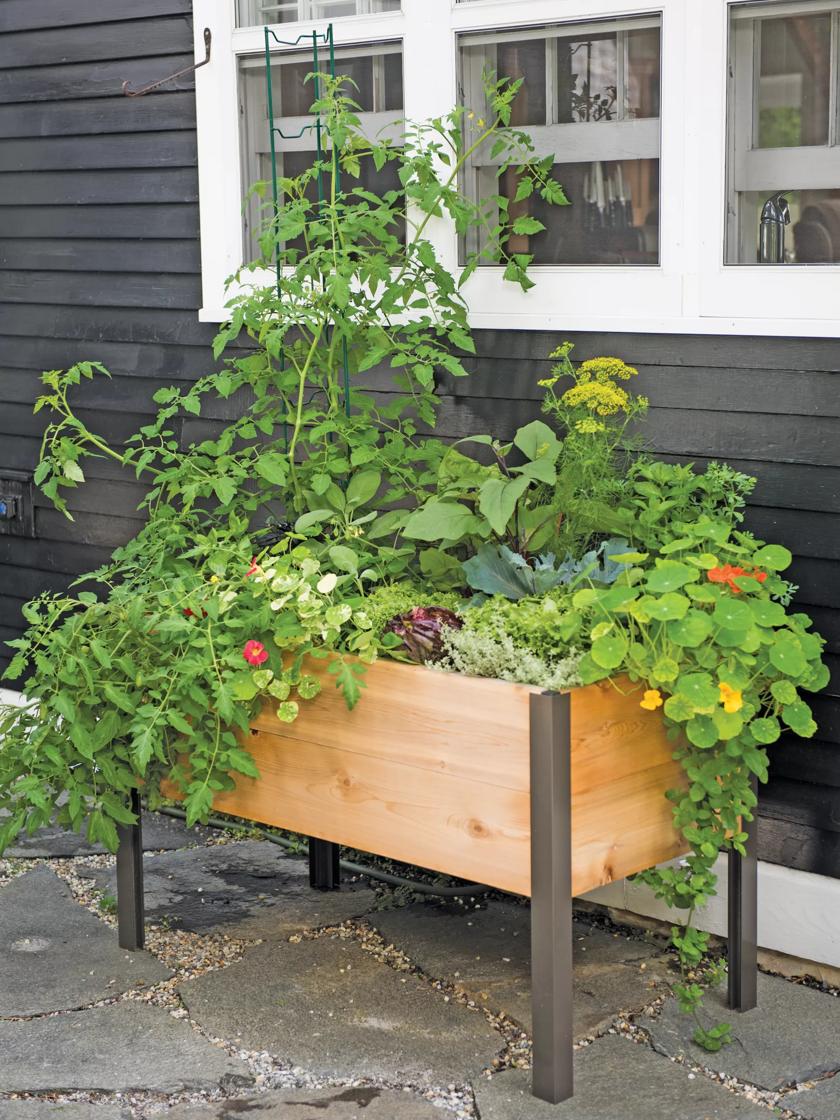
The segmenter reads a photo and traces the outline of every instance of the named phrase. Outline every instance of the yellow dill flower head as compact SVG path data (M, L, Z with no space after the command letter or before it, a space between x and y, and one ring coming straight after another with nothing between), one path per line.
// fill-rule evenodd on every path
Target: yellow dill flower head
M595 434L606 430L606 426L603 422L595 420L594 418L586 418L575 422L575 430L582 434Z
M566 391L561 398L564 404L570 407L581 406L600 416L612 415L621 412L626 412L629 405L629 397L625 390L608 382L590 381L583 384L579 384Z
M603 383L614 379L627 380L638 373L637 369L628 365L620 358L607 356L585 360L578 368L578 376L581 381L596 380Z
M537 381L537 385L541 387L550 388L555 385L559 378L557 377L552 377L543 379Z

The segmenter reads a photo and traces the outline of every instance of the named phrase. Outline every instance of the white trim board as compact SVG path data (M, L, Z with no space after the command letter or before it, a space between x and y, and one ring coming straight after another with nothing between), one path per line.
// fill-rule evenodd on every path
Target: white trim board
M9 690L0 688L0 705L11 705L20 706L24 704L26 700L24 694L18 691Z
M837 296L840 264L761 266L723 264L727 204L727 141L728 43L731 0L483 0L458 4L450 0L402 0L401 10L334 20L337 48L380 42L403 45L404 114L412 120L447 113L457 99L458 35L509 30L514 38L526 29L548 24L551 36L584 21L647 17L662 20L660 265L605 268L537 266L532 272L537 285L526 299L501 279L498 269L482 268L473 276L466 292L472 326L532 330L625 332L840 338ZM196 74L197 125L203 293L202 322L227 321L225 282L243 261L242 210L245 199L239 158L242 123L238 82L238 60L260 55L264 45L261 27L235 28L233 0L193 0L197 59L204 56L203 27L213 30L213 63ZM446 266L457 271L457 238L451 222L435 222L434 241ZM326 20L308 24L281 24L276 29L284 39L327 26ZM791 5L762 0L748 14L793 10ZM819 153L835 169L840 184L840 145ZM819 7L835 8L838 0L821 0ZM429 59L434 59L434 82L429 82ZM794 10L812 10L796 0Z
M761 948L781 952L791 956L840 968L840 880L760 861L758 865L758 943ZM680 922L685 915L669 909L643 884L624 880L597 889L583 896L587 901L668 922ZM704 910L698 913L696 923L699 928L725 937L727 925L727 859L721 858L715 868L718 879L718 893Z

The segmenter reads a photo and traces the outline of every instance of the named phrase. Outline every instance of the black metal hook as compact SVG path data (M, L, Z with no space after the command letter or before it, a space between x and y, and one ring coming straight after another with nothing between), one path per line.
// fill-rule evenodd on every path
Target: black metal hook
M176 73L133 91L129 89L129 82L125 81L122 86L123 93L128 97L135 97L142 96L155 89L182 76L195 71L210 62L212 37L210 28L205 27L203 34L206 54L203 61L185 68Z

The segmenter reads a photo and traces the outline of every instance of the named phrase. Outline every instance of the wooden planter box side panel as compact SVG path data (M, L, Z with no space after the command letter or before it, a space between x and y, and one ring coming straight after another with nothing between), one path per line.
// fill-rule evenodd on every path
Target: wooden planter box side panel
M238 779L237 789L218 795L214 805L221 811L522 894L530 894L530 696L535 688L444 673L382 660L369 667L361 702L349 713L324 660L308 665L325 687L315 702L305 703L293 724L281 723L267 704L254 724L247 743L260 771L260 779ZM575 895L675 856L683 850L671 823L671 807L663 791L684 782L658 715L639 708L637 691L626 696L608 682L572 692L572 779L573 891Z

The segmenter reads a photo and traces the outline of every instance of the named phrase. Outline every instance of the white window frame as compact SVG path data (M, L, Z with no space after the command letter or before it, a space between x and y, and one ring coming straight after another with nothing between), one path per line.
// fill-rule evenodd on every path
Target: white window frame
M540 265L531 271L536 285L527 295L503 280L499 268L479 268L465 289L473 327L547 330L556 332L597 331L821 337L840 337L840 265L724 265L727 186L727 58L731 0L469 0L402 0L402 11L355 16L334 20L336 46L402 41L405 117L416 120L447 113L456 102L459 34L655 15L662 20L660 263L654 266ZM217 323L227 319L225 281L242 263L242 206L238 56L264 51L263 29L235 27L235 0L194 0L196 55L203 58L203 27L211 27L214 47L213 63L196 74L196 87L203 296L200 320ZM426 228L447 267L458 269L458 242L452 224L438 219ZM303 31L326 31L328 20L305 24L275 24L278 37L291 40Z

